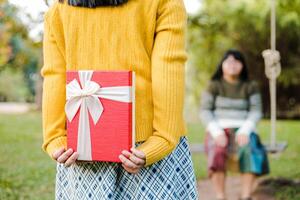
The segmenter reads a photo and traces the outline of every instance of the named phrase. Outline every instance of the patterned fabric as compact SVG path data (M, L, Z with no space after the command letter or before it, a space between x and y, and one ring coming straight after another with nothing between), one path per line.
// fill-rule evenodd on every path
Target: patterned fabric
M186 137L181 137L180 142L176 148L169 156L150 166L142 169L139 174L131 174L125 171L120 164L116 163L100 162L92 162L88 163L82 162L78 162L69 168L65 168L62 164L57 164L56 187L56 200L87 200L85 199L102 200L110 199L117 200L136 200L134 199L143 200L162 200L166 199L175 200L191 200L198 199L195 177L189 148ZM136 146L141 145L139 142Z
M225 171L228 169L235 172L249 173L253 173L259 176L269 173L269 168L267 155L265 150L259 139L258 135L253 132L250 136L250 140L249 144L242 147L239 147L235 141L235 138L237 129L226 129L224 130L229 142L227 146L223 147L216 146L211 134L207 133L205 140L205 151L207 155L208 159L208 175L211 176L213 172L218 171Z

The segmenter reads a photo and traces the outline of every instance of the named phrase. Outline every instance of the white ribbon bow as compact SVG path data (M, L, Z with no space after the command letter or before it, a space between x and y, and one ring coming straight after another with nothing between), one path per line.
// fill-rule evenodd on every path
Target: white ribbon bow
M93 71L89 70L82 70L78 72L80 81L82 89L76 79L67 84L66 93L67 103L66 101L65 109L66 115L69 121L71 122L75 116L80 107L78 131L77 150L79 154L78 160L92 160L91 140L90 135L89 117L88 112L89 112L93 120L93 123L96 124L100 118L104 110L101 102L98 98L103 98L127 103L132 102L132 87L128 86L109 87L101 88L99 84L91 80L92 74L93 76Z

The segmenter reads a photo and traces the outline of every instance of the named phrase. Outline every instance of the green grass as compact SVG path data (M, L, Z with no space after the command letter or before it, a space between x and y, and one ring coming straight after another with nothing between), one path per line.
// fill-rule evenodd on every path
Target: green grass
M53 193L54 191L54 177L55 163L49 159L41 149L42 136L41 129L41 117L40 113L31 113L24 115L0 115L0 139L1 143L0 148L0 199L10 200L21 199L39 200L54 199Z
M41 114L37 112L32 112L24 115L0 115L0 199L11 200L19 199L40 200L54 199L55 164L41 149L42 138L41 123ZM270 177L282 177L290 179L300 179L300 123L296 121L278 121L278 140L283 141L287 141L289 145L285 152L278 156L274 157L270 156L271 166L271 173ZM204 128L199 124L188 124L189 135L188 136L190 143L202 143L204 136ZM193 155L194 166L197 178L201 179L206 177L206 160L204 155ZM262 121L258 128L263 141L268 140L269 134L269 121ZM281 194L294 194L295 190L291 188L286 189L280 190Z

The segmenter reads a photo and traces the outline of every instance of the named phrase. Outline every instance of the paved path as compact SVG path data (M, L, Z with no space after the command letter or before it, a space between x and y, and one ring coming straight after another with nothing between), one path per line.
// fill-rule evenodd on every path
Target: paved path
M241 190L240 184L240 180L238 176L230 176L232 177L227 177L226 183L227 189L226 187L227 196L227 200L238 200L238 199L240 195L240 188ZM200 200L215 200L214 190L213 189L210 180L206 179L204 180L200 180L198 183L198 188ZM253 195L253 200L275 200L275 199L272 195L272 191L266 191L266 189L259 188L261 189L256 188Z

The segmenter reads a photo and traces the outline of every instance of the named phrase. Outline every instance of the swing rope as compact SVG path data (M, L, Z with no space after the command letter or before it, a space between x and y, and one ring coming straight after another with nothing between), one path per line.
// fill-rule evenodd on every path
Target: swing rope
M264 58L265 62L265 73L268 79L269 79L270 91L270 97L271 105L270 109L271 115L271 133L269 151L273 153L277 152L282 151L286 148L287 144L286 143L278 144L277 145L276 138L276 120L277 122L276 115L277 117L276 110L277 112L276 105L276 80L278 76L279 76L281 72L280 55L279 51L276 50L276 0L271 0L271 13L270 17L271 21L271 39L270 43L271 49L264 50L262 54Z

